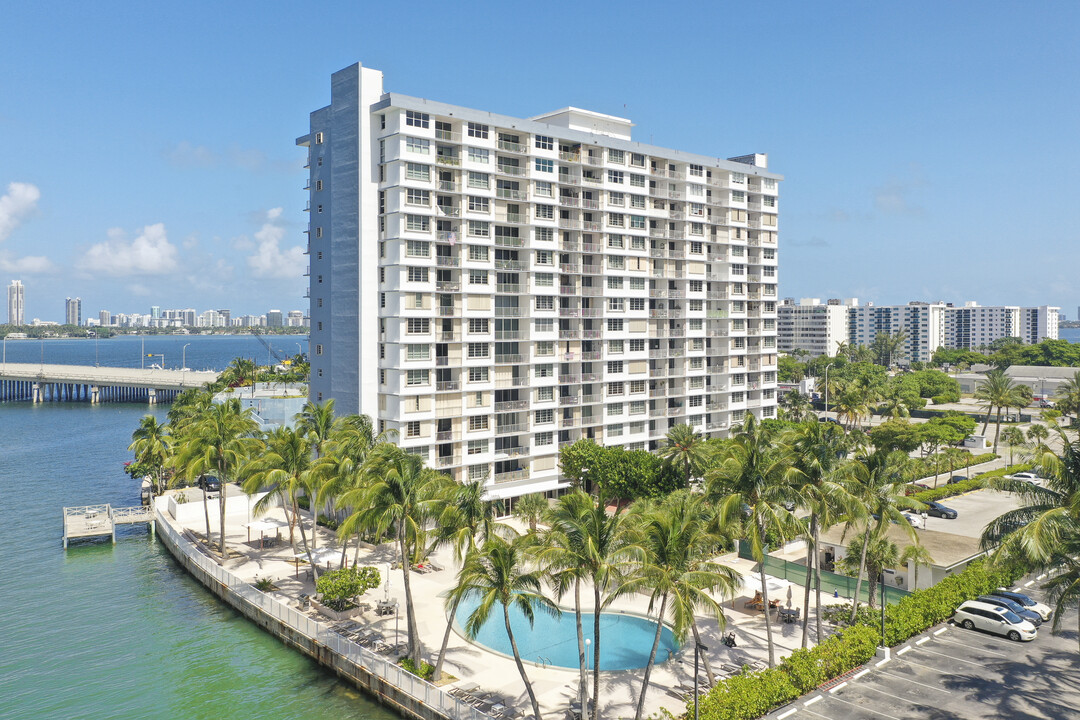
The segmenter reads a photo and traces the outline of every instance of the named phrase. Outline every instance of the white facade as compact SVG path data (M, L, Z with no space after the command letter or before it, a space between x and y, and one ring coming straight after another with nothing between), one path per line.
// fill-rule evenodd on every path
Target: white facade
M1021 308L1020 337L1027 343L1034 344L1046 339L1059 339L1059 307L1047 306Z
M857 305L857 300L835 301L830 299L826 304L817 298L803 298L797 303L791 298L783 300L778 309L778 345L780 352L789 353L802 350L814 358L823 355L835 355L841 343L848 343L848 314L850 306Z
M850 308L848 319L848 342L853 345L870 345L878 333L896 334L902 331L906 336L902 352L895 359L911 362L930 360L935 350L945 344L946 332L946 304L940 303L912 302L906 305L894 306L875 306L871 304Z
M25 289L21 281L13 280L7 289L7 310L8 324L13 325L21 325L25 324Z
M65 324L78 326L81 325L82 318L81 309L82 305L81 298L71 298L69 297L65 299Z
M525 120L384 92L381 72L355 65L332 75L331 106L312 112L310 132L296 141L309 149L311 399L335 399L338 413L364 412L399 434L398 443L459 480L485 479L494 498L559 488L558 447L583 437L639 448L654 448L672 425L687 422L706 434L719 434L751 412L761 417L775 416L778 175L768 172L763 154L725 161L631 142L628 120L571 108Z

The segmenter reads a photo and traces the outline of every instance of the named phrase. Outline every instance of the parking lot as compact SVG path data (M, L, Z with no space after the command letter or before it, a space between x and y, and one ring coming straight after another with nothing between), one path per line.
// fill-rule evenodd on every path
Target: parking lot
M812 693L768 715L779 720L907 720L914 717L941 720L948 718L971 719L999 718L1003 720L1080 718L1080 678L1075 671L1080 664L1078 651L1077 610L1066 611L1059 636L1050 634L1052 620L1041 627L1037 639L1024 644L975 630L968 631L947 622L893 650L890 661L873 660L851 678L827 691ZM1019 590L1045 603L1045 594L1038 589L1038 582L1023 588L1024 580Z
M954 519L947 519L935 517L927 517L925 529L977 538L988 524L1002 514L1019 506L1015 495L984 489L940 500L941 504L957 511L958 517Z

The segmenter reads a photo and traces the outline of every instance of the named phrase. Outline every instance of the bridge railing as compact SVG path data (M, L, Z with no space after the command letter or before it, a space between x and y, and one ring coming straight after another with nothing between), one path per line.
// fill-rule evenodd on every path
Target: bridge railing
M84 516L88 514L105 514L109 512L110 508L108 504L93 505L72 507L65 507L63 510L65 517Z
M205 555L166 520L162 511L158 508L158 528L187 556L204 571L238 597L310 639L329 648L349 661L384 680L417 701L455 720L491 720L492 717L407 671L388 659L333 632L329 628L257 589L222 567Z

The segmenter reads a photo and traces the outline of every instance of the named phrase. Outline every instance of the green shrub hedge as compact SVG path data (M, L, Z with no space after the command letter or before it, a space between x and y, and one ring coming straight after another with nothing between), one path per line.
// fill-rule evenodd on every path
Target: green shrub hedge
M974 456L967 465L968 468L997 459L999 455L992 453L986 453L980 455ZM940 473L932 469L928 469L925 474L919 476L917 480L923 479L928 477L932 477ZM963 471L964 466L959 466L955 469Z
M862 607L854 624L839 631L816 648L796 650L776 668L744 673L720 682L698 701L702 720L751 720L812 690L823 683L863 664L873 657L881 637L880 609ZM890 647L898 644L949 618L959 604L1001 586L1010 586L1022 573L1017 567L990 567L982 560L976 560L960 573L948 577L930 588L916 591L885 610L885 641ZM836 617L848 617L841 605L832 615ZM692 715L693 707L691 699L687 706L687 716Z
M958 495L985 487L985 483L981 477L966 480L951 484L943 485L929 490L925 490L917 493L912 496L915 500L924 503Z

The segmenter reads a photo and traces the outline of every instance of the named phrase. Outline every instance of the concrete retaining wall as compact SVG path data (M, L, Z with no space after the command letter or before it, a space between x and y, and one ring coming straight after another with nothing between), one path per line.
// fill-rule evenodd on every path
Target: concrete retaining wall
M362 650L323 626L241 581L202 553L182 535L159 508L156 512L159 528L158 537L178 562L215 595L266 631L330 669L382 704L391 708L405 718L417 720L491 720L489 716L469 706L432 685L415 677L384 658ZM409 686L411 693L401 686Z

